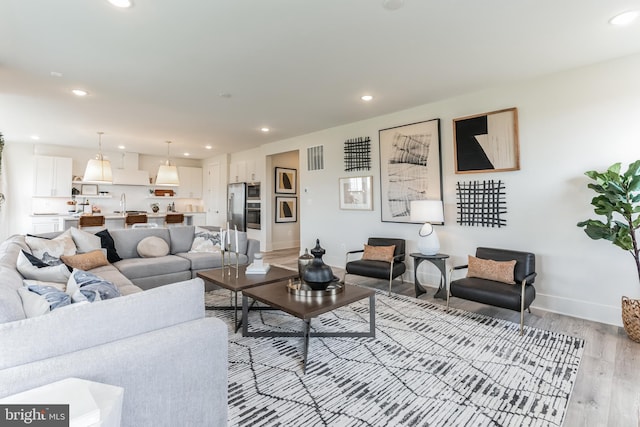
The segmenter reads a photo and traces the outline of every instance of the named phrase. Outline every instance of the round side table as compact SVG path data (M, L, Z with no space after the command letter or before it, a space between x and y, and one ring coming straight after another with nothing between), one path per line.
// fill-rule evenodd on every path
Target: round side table
M439 287L434 296L434 298L446 299L446 260L450 255L440 253L433 255L426 255L419 253L411 253L410 255L414 260L414 282L416 297L427 292L425 288L419 283L417 273L419 265L424 261L429 261L437 267L441 273L441 278Z

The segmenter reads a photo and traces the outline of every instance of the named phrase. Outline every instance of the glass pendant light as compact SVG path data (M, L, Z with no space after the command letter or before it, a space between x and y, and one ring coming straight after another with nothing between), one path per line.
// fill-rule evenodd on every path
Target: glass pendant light
M112 184L112 171L110 161L103 158L101 146L101 138L104 132L96 132L99 136L99 153L95 159L90 159L87 164L84 175L83 181L88 182Z
M172 141L166 141L167 145L167 159L164 165L162 165L159 167L156 179L156 185L163 186L179 186L179 180L177 168L176 166L171 166L169 158L169 147Z

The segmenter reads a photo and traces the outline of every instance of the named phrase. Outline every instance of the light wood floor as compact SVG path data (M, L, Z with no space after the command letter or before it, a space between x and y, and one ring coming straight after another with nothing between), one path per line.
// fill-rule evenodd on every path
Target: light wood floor
M564 427L602 426L621 427L640 427L640 344L629 340L622 328L548 312L532 309L532 314L525 314L525 324L537 328L564 333L568 335L579 337L585 340L585 349L565 420ZM519 313L512 311L483 305L455 298L450 301L453 307L519 323ZM297 269L298 249L287 249L266 253L264 258L267 262ZM388 281L348 276L347 281L384 290L388 289ZM415 296L413 284L406 281L403 285L399 279L394 282L393 291L403 295ZM443 300L433 298L435 288L427 288L428 293L419 298L438 304L446 304ZM334 274L342 278L343 270L333 267Z

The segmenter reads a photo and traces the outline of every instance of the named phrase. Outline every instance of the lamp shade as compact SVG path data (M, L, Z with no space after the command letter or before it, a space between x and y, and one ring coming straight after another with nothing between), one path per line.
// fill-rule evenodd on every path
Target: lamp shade
M89 182L102 183L112 183L112 172L111 165L109 160L104 160L100 155L98 159L92 159L88 161L83 178L83 181Z
M179 179L177 167L166 164L159 167L156 179L156 185L171 186L179 186Z
M443 204L441 200L418 200L416 201L411 201L410 206L410 218L411 222L444 223Z

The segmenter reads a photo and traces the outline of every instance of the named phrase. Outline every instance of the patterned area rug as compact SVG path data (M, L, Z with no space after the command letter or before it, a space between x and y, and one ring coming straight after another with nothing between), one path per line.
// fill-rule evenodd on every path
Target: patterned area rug
M440 306L414 298L396 295L389 297L380 291L376 296L376 338L310 338L307 374L302 371L303 338L246 338L232 331L233 315L231 311L208 311L206 315L222 317L230 327L229 360L229 426L561 426L563 421L584 348L584 340L557 333L525 327L525 336L519 337L519 324ZM312 331L368 331L368 301L364 300L312 320ZM254 311L249 314L250 330L301 331L303 321L278 311ZM216 291L206 294L207 304L230 304L229 291Z

